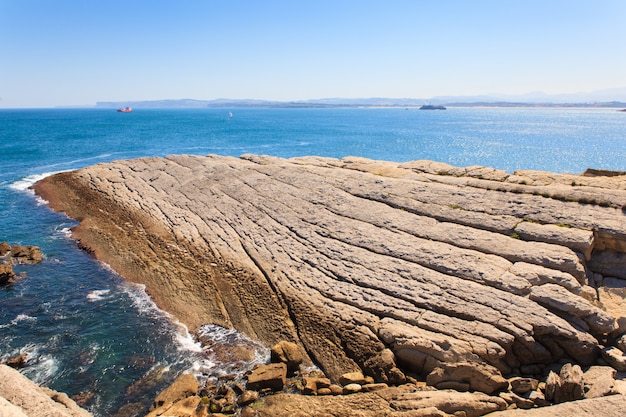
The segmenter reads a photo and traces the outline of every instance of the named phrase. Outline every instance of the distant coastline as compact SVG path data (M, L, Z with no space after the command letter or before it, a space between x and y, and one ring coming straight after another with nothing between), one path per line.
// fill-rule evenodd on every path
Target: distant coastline
M510 101L457 101L411 99L376 98L354 99L331 98L333 99L326 99L295 101L282 101L235 99L200 100L192 99L174 99L135 101L119 101L97 102L94 108L106 108L115 109L128 106L138 109L177 108L382 108L418 108L427 103L441 105L448 107L526 107L549 108L613 108L617 109L626 108L626 101L590 102L574 102L570 103L562 102Z

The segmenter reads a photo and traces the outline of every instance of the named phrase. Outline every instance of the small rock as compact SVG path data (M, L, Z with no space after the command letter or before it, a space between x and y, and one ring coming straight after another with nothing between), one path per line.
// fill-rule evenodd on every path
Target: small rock
M615 394L615 379L616 371L612 367L604 366L593 366L583 373L583 378L586 392L585 394L585 398L595 398Z
M626 371L626 355L619 349L612 346L602 349L602 357L610 366L619 371Z
M499 397L503 399L510 405L514 405L518 408L523 409L528 409L532 408L536 405L532 400L524 398L518 395L513 392L503 392L499 394Z
M561 384L561 380L558 374L551 370L545 382L546 385L545 390L545 396L546 400L550 402L554 402L556 394L560 389Z
M250 407L244 407L240 412L240 417L256 417L258 416L258 412L252 408Z
M248 377L247 388L250 390L260 391L264 389L279 390L283 389L286 382L287 366L285 363L274 363L276 364L262 365L253 370L251 374Z
M332 393L333 392L329 389L331 388L321 388L317 390L317 395L323 396L324 395L331 395Z
M362 390L362 386L360 384L352 383L343 387L343 394L351 394L360 392Z
M509 389L509 382L502 376L499 370L492 366L484 363L458 362L460 363L443 363L432 371L426 378L428 385L433 386L439 389L460 387L467 385L467 390L478 391L488 394Z
M560 383L554 393L553 402L559 403L583 399L584 394L583 373L579 365L572 365L570 362L562 366L559 376Z
M244 406L249 404L259 399L259 393L255 391L247 390L241 394L237 400L237 404L240 406Z
M303 361L303 356L297 344L291 342L285 341L280 341L271 348L271 362L281 362L287 365L288 370L292 371L297 370L299 366Z
M302 379L304 384L303 393L306 394L313 395L317 394L319 390L325 388L329 388L331 384L329 378L310 377L306 377Z
M20 369L25 367L26 365L26 355L22 353L14 357L9 359L6 361L6 365L7 365L15 369Z
M366 380L364 375L360 372L350 372L352 373L347 373L342 375L339 379L340 384L344 385L355 384L359 384L361 385L366 384Z
M546 400L546 398L544 394L540 391L530 391L530 392L526 394L525 398L526 398L534 403L537 407L542 407L550 405L550 402Z
M362 386L363 391L368 392L376 391L388 388L388 385L385 383L369 383Z
M531 378L517 377L509 379L509 384L510 382L511 389L514 393L522 395L530 391L537 390L539 381L537 379Z
M331 384L329 387L330 390L332 395L339 395L343 394L343 387L342 387L339 385L335 384Z

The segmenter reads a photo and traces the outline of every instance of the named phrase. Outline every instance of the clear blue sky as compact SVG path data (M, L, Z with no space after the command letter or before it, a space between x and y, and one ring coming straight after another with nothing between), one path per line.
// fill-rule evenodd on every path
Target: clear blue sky
M37 107L90 104L100 101L144 100L171 98L247 98L285 100L333 97L396 97L427 98L439 95L467 95L493 93L521 94L531 92L568 93L626 86L626 0L510 0L485 1L407 0L310 0L275 1L151 0L0 0L0 107Z

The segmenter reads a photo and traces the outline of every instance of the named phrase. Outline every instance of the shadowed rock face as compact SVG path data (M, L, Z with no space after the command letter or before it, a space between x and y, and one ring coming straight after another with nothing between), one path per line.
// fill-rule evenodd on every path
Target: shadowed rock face
M531 373L561 359L592 365L608 336L615 337L622 310L605 311L594 287L601 286L605 276L588 268L609 252L617 264L609 270L618 270L626 248L626 177L589 177L533 172L508 173L481 167L457 168L424 160L401 164L353 158L339 160L316 157L289 159L246 155L241 158L181 156L113 162L47 178L35 188L55 208L82 222L75 233L81 244L128 279L145 284L155 302L194 328L207 322L233 327L270 345L284 339L298 343L331 379L360 368L380 382L401 383L407 371L427 377L444 388L470 389L491 393L506 386L501 374Z

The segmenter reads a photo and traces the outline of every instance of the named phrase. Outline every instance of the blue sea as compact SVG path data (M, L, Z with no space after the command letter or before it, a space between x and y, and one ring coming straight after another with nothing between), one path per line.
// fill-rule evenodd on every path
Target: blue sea
M156 307L142 287L125 282L121 277L77 248L69 230L77 223L63 215L51 211L27 189L37 180L52 173L119 159L174 154L214 154L236 156L246 153L265 154L283 157L314 155L332 157L357 156L401 162L425 158L458 166L482 165L507 170L528 169L576 173L592 168L626 171L626 114L612 109L496 108L450 108L445 111L422 111L411 108L355 109L138 109L128 114L106 109L62 109L0 110L0 242L40 246L46 258L41 264L15 266L15 271L25 275L14 284L0 289L0 362L24 352L28 365L22 372L39 383L71 395L90 393L87 407L97 416L111 416L124 406L119 415L142 415L155 394L182 372L218 374L242 365L222 363L210 356L176 319ZM242 335L212 326L204 328L205 336L223 343L236 343ZM259 347L260 362L268 352Z

